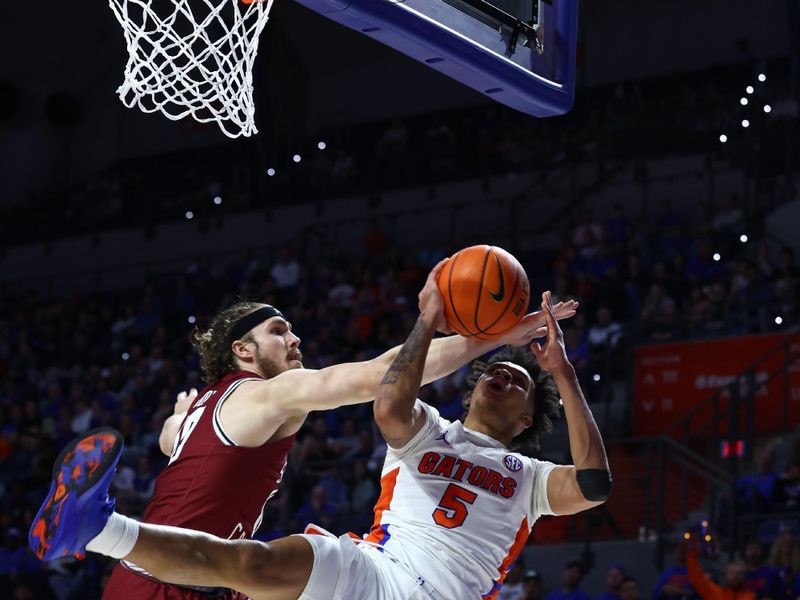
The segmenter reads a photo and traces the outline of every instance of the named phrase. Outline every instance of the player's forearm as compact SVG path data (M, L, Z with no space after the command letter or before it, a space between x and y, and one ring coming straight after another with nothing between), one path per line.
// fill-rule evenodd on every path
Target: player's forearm
M170 457L174 444L174 442L183 419L186 413L182 413L180 414L174 414L165 420L159 438L159 446L163 454Z
M490 351L498 346L497 342L479 340L458 335L452 335L447 337L432 340L425 363L422 381L423 385L437 380L454 372L467 363Z
M497 347L498 343L468 338L458 335L454 335L431 340L423 370L421 385L433 382L454 372L465 364L479 357ZM375 371L382 375L375 381L378 386L383 376L400 352L402 345L395 347L375 358Z
M558 371L552 373L562 399L568 429L570 449L574 464L577 469L598 469L609 470L606 453L602 437L580 387L573 366L568 364Z
M421 315L418 319L411 333L406 341L402 346L381 381L379 392L375 401L374 410L376 416L392 417L404 420L410 420L412 411L423 377L423 373L428 350L436 329Z

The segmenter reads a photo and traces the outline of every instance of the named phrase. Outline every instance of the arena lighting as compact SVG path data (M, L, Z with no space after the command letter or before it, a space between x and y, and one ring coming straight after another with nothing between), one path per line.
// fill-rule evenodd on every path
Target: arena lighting
M776 316L774 320L775 324L780 325L782 324L783 320L781 316Z
M222 203L222 198L219 196L215 196L213 199L213 203L216 205L221 205Z
M300 163L302 159L300 155L299 154L295 154L293 157L293 161L296 163Z
M748 241L748 237L746 234L742 234L739 238L741 243L745 243Z
M718 253L714 253L712 259L717 262L721 260L721 255Z
M706 534L704 539L705 539L706 542L710 542L712 540L712 536L710 534Z
M124 352L121 356L122 360L127 361L130 357L129 353L128 352Z
M719 137L719 141L722 143L726 143L728 139L727 135L723 134L722 133Z
M185 216L186 219L189 220L193 219L194 215L195 214L191 211L186 211Z
M750 123L749 120L745 119L741 122L742 127L745 128L749 127Z
M748 99L746 97L742 97L740 100L740 104L745 107L748 103Z
M709 521L707 520L703 520L701 524L703 528L705 528L707 529L709 525Z
M746 93L749 94L753 94L754 92L754 87L750 85L749 84L746 88Z
M601 380L601 376L597 373L593 375L593 381L598 382Z
M276 174L276 170L273 168L269 168L267 171L267 175L271 177L275 175Z
M196 322L196 318L194 315L190 315L187 320L189 324L195 324Z
M318 142L317 146L319 150L325 150L327 146L326 142L322 141Z
M758 81L761 82L765 82L766 80L766 75L762 73L758 75Z
M763 111L766 113L770 113L772 109L770 105L768 104L766 104L765 106L764 104Z
M689 532L685 532L683 537L684 537L685 540L689 540L691 538L691 534Z

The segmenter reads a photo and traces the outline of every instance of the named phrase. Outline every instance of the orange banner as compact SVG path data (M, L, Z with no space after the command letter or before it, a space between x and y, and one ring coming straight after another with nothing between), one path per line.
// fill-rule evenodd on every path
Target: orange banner
M701 404L722 388L739 379L739 389L742 399L749 394L749 379L742 376L748 368L755 366L754 384L756 397L754 428L755 433L779 432L793 429L800 421L800 360L789 366L788 386L782 368L788 356L796 355L800 350L800 341L787 334L770 334L716 340L654 345L638 347L635 352L634 430L637 435L650 435L668 432L680 436L684 430L668 430L685 418L692 408ZM713 429L708 427L715 414L711 404L691 415L689 430L693 433L713 434ZM727 388L720 395L719 411L723 413L729 404L730 393ZM788 422L785 422L784 401L788 387ZM724 420L722 432L727 431L728 420ZM740 421L740 432L745 424Z

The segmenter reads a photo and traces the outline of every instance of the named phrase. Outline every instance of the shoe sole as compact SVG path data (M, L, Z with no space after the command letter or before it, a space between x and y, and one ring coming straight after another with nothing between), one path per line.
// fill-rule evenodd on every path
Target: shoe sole
M65 548L59 551L65 527L58 527L62 518L80 519L82 505L94 496L86 493L95 490L106 494L124 445L122 434L111 428L97 428L70 442L60 453L53 466L51 488L34 520L29 533L30 546L39 559L50 560L71 554L81 555L84 547L72 552ZM72 528L80 528L84 523L69 523ZM66 501L71 498L75 498L70 506Z

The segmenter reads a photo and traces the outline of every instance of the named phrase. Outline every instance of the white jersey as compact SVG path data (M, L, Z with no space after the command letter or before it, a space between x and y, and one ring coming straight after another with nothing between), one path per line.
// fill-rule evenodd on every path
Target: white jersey
M534 459L510 451L494 439L463 427L461 422L450 422L440 417L435 409L417 400L426 422L421 431L401 449L388 448L381 479L381 495L375 507L375 521L366 539L411 568L417 576L436 591L436 597L449 600L492 599L496 597L508 572L525 544L533 524L539 516L552 514L547 495L547 480L555 464Z

